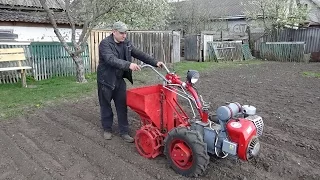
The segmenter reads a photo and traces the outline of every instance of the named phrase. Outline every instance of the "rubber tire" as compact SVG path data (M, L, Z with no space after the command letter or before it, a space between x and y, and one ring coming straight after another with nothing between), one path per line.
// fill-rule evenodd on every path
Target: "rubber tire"
M174 170L177 173L187 177L198 177L204 174L207 168L210 161L210 158L207 152L207 144L203 142L202 137L199 132L198 132L194 130L190 130L185 127L178 127L171 130L166 137L164 141L165 145L164 146L164 154L165 154L170 165ZM191 167L189 169L185 170L181 169L175 165L170 156L169 150L172 140L176 139L177 138L184 141L191 149L194 156L193 163Z

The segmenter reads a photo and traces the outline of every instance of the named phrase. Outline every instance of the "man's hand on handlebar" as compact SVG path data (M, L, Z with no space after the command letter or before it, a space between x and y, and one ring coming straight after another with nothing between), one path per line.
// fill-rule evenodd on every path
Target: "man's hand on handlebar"
M131 63L129 67L130 70L135 71L140 71L142 67L145 67L143 66L138 65L135 63ZM166 68L165 64L162 62L157 62L156 66L161 68L165 67Z
M164 63L162 62L158 62L157 65L157 67L163 68L164 67Z
M130 70L135 71L141 70L140 66L135 63L131 63L129 67Z

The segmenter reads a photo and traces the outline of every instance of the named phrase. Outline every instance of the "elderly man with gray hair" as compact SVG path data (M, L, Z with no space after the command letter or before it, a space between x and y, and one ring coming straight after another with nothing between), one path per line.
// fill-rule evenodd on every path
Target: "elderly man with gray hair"
M127 38L127 31L128 29L126 24L120 21L113 23L112 33L109 36L102 40L99 46L99 64L97 70L98 96L99 100L102 127L104 131L103 135L105 139L109 140L112 139L112 128L114 116L111 105L111 101L113 100L115 105L118 119L118 124L120 135L126 142L134 143L134 139L129 134L126 98L126 83L123 78L127 78L133 85L132 71L140 70L140 66L132 62L132 57L136 58L145 63L157 67L162 67L164 62L157 61L149 55L135 48Z

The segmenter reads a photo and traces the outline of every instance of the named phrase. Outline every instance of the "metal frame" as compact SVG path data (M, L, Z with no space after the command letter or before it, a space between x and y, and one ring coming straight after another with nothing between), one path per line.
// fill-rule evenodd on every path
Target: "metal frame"
M195 101L194 97L187 93L185 89L182 85L178 84L173 84L164 77L166 76L164 76L152 66L147 64L146 64L139 66L142 68L148 67L150 68L158 74L163 80L163 87L168 90L187 100L189 103L192 110L193 116L193 118L196 118L197 115L196 114L193 106L191 102L192 101L194 105L198 108L199 108ZM168 68L164 65L163 66L167 72L167 73L171 73ZM204 102L201 95L201 99L202 103ZM183 90L179 90L177 87L181 88ZM176 91L172 90L173 87Z

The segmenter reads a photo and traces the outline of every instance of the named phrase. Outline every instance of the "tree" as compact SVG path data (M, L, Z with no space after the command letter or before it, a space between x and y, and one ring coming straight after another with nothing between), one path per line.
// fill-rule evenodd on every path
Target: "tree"
M77 81L81 83L87 82L85 75L83 60L80 54L84 52L87 41L92 29L102 24L110 23L114 20L120 20L128 22L136 22L134 23L130 23L139 27L150 27L156 24L161 25L165 24L165 19L169 13L168 3L164 0L65 0L61 7L64 11L68 19L71 30L71 45L68 44L59 31L54 15L54 11L48 7L47 0L39 0L44 10L46 11L54 30L54 32L63 46L71 57L76 65L76 72ZM82 30L81 35L76 40L76 25L82 25ZM130 12L133 16L129 16Z
M105 22L112 22L117 20L121 20L127 24L132 29L164 29L166 26L172 12L172 8L169 3L165 0L127 0L125 4L119 8L116 12L105 18Z
M190 33L198 33L202 30L204 30L204 27L207 20L208 22L208 12L205 10L208 8L202 9L202 4L206 4L204 2L200 2L204 0L193 0L189 1L179 2L175 3L175 9L174 20L183 25L184 31L189 34Z
M283 27L293 28L297 28L305 22L308 13L308 9L304 6L299 5L296 0L252 0L247 3L249 4L245 4L246 14L245 12L247 18L249 22L257 21L261 20L266 33L269 33L275 30L285 28Z
M215 31L219 32L228 30L227 25L227 21L222 17L227 15L226 11L225 13L225 8L221 8L220 6L217 6L216 1L208 0L190 0L186 1L173 3L175 7L174 21L183 26L181 27L187 34L200 33L205 30L211 31Z
M80 55L84 52L86 43L92 29L96 26L99 19L104 15L111 12L115 8L116 4L111 2L106 1L102 1L96 0L90 1L74 0L71 4L71 0L65 0L65 4L61 5L65 12L69 22L71 29L71 39L72 45L68 45L67 41L63 37L58 28L56 20L54 16L54 11L47 6L47 0L40 0L41 5L47 13L54 30L54 32L61 43L67 52L72 58L76 66L76 73L77 81L81 83L87 82L85 76L83 60ZM80 36L78 40L76 40L76 25L82 25L82 31Z

